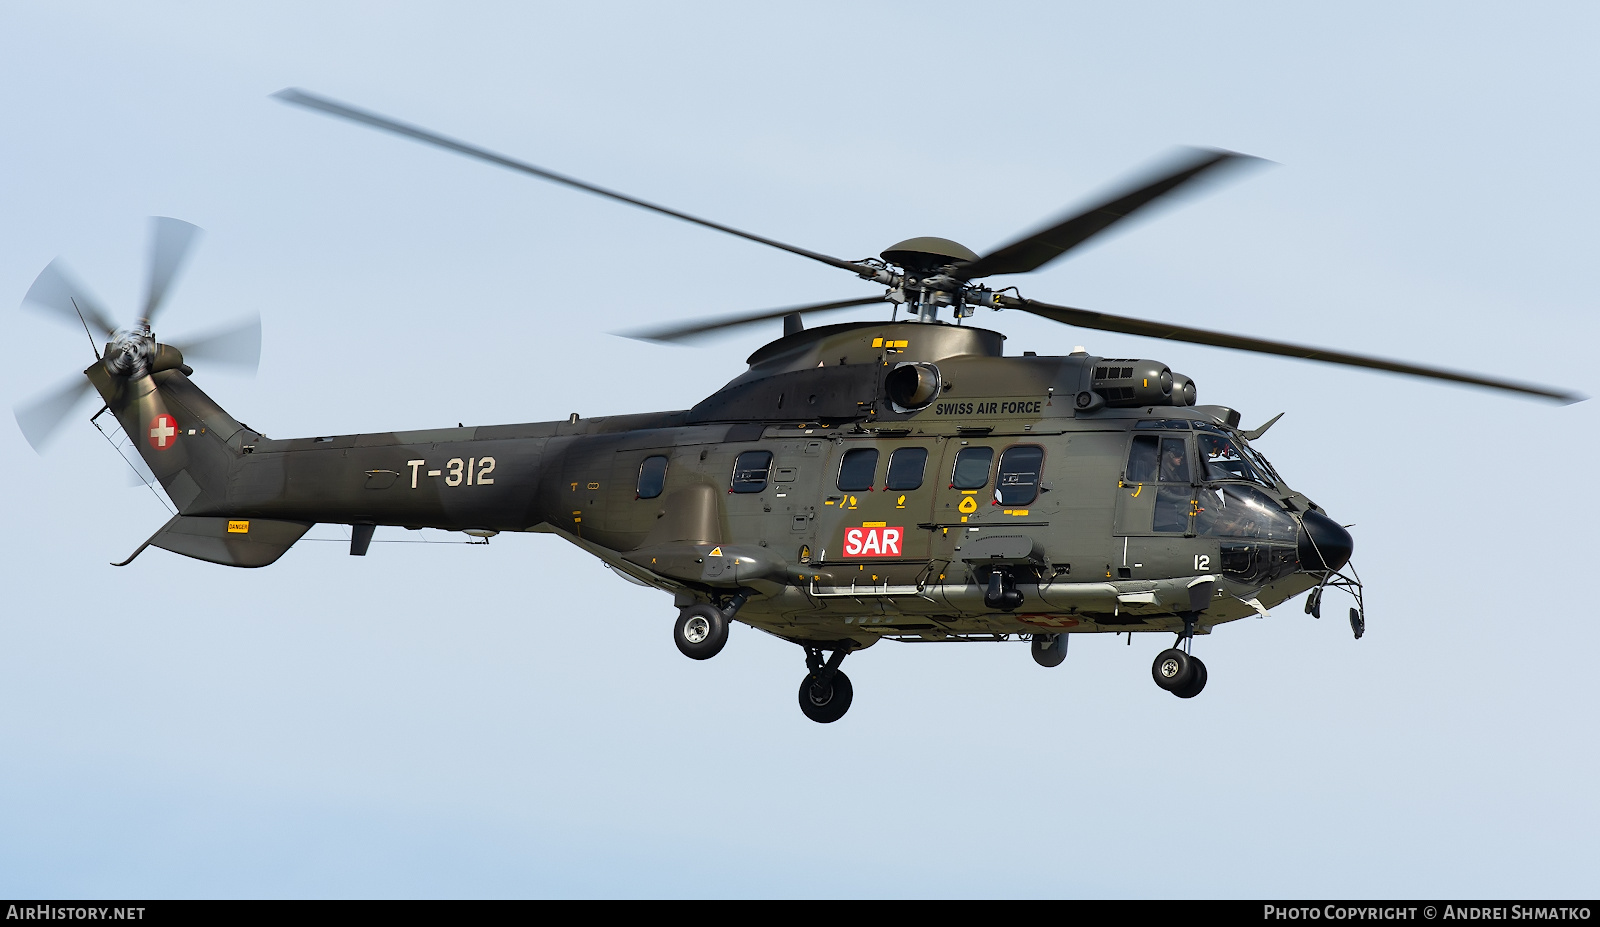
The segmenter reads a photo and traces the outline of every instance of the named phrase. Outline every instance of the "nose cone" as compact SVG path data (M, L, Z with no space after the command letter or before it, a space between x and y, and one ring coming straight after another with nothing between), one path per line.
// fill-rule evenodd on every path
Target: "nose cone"
M1353 551L1353 537L1340 525L1325 515L1309 510L1301 514L1301 527L1298 533L1297 544L1301 570L1315 572L1341 569L1348 561Z

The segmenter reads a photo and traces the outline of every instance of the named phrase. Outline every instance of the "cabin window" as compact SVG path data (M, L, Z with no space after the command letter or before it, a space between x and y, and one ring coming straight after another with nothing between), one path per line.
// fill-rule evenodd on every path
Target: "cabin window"
M918 489L922 485L928 452L926 448L918 447L903 447L895 450L890 457L886 482L886 488L891 491L906 491Z
M836 485L839 490L849 492L869 491L873 487L879 451L874 448L853 448L845 452L842 459Z
M739 454L735 461L731 485L731 491L735 493L758 493L766 490L773 454L769 451L747 451Z
M1140 435L1134 437L1131 447L1125 481L1129 483L1139 483L1154 482L1157 475L1160 438L1152 435Z
M640 467L636 489L636 499L652 499L660 496L663 490L668 461L668 457L659 455L646 458Z
M997 473L995 499L999 504L1009 506L1030 504L1037 497L1044 456L1044 449L1037 445L1016 445L1006 449L1001 456Z
M992 447L967 447L958 452L953 470L951 487L958 489L978 489L987 485L994 452Z

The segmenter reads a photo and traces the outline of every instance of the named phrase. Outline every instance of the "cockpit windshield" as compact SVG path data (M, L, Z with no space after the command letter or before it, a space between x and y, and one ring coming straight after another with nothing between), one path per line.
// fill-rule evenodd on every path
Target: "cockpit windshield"
M1256 449L1248 444L1241 442L1244 452L1255 465L1258 472L1266 475L1268 479L1281 486L1283 482L1281 477L1266 458Z
M1295 541L1298 524L1271 496L1253 487L1236 483L1200 489L1195 511L1194 530L1200 536L1239 538L1255 538L1279 541Z
M1259 454L1242 442L1238 442L1223 434L1202 432L1197 436L1199 457L1203 465L1206 481L1249 481L1268 488L1275 488L1276 475Z

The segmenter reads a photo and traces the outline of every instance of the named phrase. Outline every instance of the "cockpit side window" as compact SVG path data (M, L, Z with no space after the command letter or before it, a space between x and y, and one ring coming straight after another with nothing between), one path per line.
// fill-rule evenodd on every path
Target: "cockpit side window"
M1159 438L1152 435L1139 435L1133 438L1126 474L1126 481L1130 483L1154 482L1157 477Z

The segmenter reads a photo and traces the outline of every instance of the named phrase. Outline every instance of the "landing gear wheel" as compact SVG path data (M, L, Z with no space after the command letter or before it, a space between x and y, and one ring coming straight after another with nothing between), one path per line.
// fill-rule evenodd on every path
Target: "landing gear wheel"
M853 687L848 677L841 672L835 671L830 685L814 685L814 675L808 674L802 681L798 695L800 708L807 718L817 723L830 723L842 717L850 707L853 697Z
M1195 675L1194 660L1181 650L1174 648L1160 652L1152 665L1152 673L1154 680L1159 687L1170 692L1178 692L1192 681Z
M1054 667L1059 665L1064 661L1067 651L1067 638L1065 634L1035 634L1032 639L1031 648L1032 657L1037 664L1046 667Z
M1208 677L1205 664L1199 659L1190 655L1189 660L1192 673L1192 677L1188 684L1183 687L1171 690L1175 696L1186 699L1195 697L1204 689Z
M674 639L680 652L693 659L706 660L718 654L727 642L728 634L728 622L723 611L710 604L700 603L683 609L675 624Z

